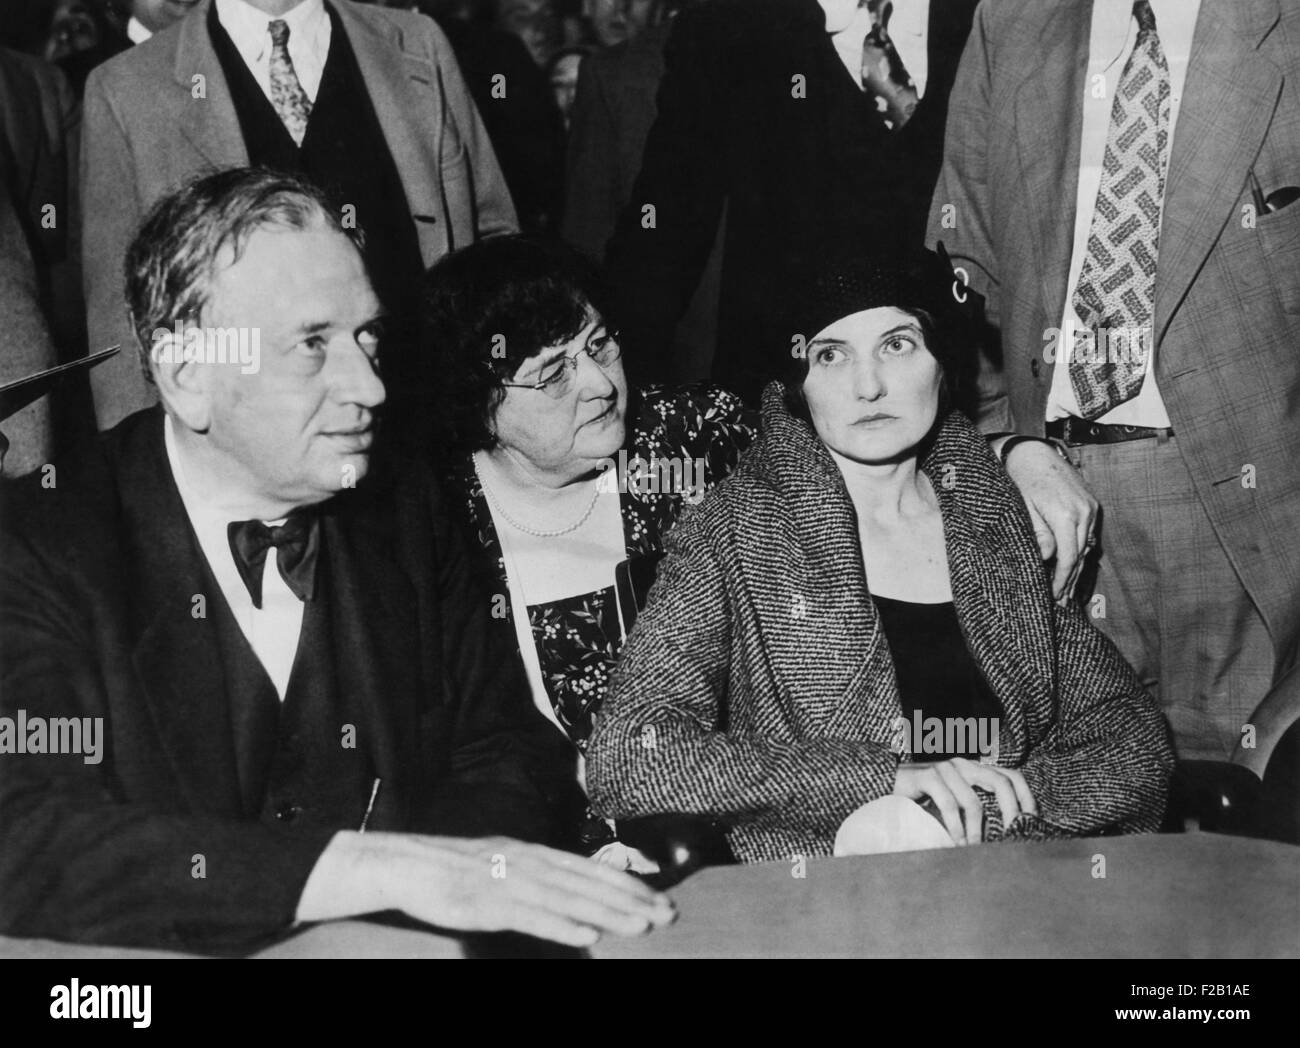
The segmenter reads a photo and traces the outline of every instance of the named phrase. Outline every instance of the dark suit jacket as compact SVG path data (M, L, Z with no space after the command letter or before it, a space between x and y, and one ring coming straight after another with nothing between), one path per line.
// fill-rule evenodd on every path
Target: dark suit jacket
M1277 0L1202 0L1169 165L1155 289L1155 377L1202 504L1273 639L1279 675L1300 656L1300 548L1295 539L1300 497L1300 202L1247 222L1252 169L1266 195L1284 186L1300 186L1300 7ZM1073 0L986 0L980 9L953 93L942 174L935 192L928 237L945 244L986 302L1001 335L1001 356L984 360L982 424L988 429L1042 433L1053 368L1043 360L1046 333L1061 323L1071 259L1091 5ZM1254 467L1255 487L1242 484L1246 465ZM944 206L953 205L956 222L944 222Z
M892 657L864 573L856 515L838 467L807 425L790 417L775 383L763 397L763 435L738 468L699 509L685 514L666 540L668 554L626 646L587 750L587 784L594 807L608 817L629 818L675 812L715 817L728 826L731 851L746 862L830 854L837 828L858 806L892 793L901 749L895 727L902 714ZM970 653L1001 707L996 762L1023 771L1039 809L1005 827L986 794L989 836L1029 839L1157 829L1174 760L1164 719L1126 662L1076 604L1055 604L1024 503L1000 465L965 417L955 412L946 420L923 464L939 502L955 609Z
M7 497L0 568L0 709L4 716L103 717L106 757L97 767L76 756L3 755L0 769L0 932L13 935L189 948L215 941L251 943L290 924L307 876L336 827L315 831L243 818L231 740L231 718L212 616L195 618L194 597L205 591L200 552L166 461L160 409L140 412L98 439L91 452L58 468L56 488L44 489L32 478ZM463 549L435 491L407 468L400 482L379 475L324 505L323 539L336 598L332 611L339 685L366 711L356 733L382 782L369 829L550 840L555 806L572 789L575 773L565 740L533 709L518 661L489 628L490 602L472 586ZM206 879L190 875L197 854L206 857ZM357 829L366 798L359 798L356 820L336 829Z
M437 22L449 39L468 89L484 121L516 209L523 233L544 234L553 232L562 206L564 133L562 118L554 102L546 74L537 66L518 35L483 24L444 17Z
M63 75L52 65L19 52L0 50L0 383L80 356L83 349L83 318L77 263L76 162L81 111ZM4 427L13 445L6 470L15 476L49 460L53 451L52 404L47 397L28 407ZM89 402L65 394L59 407L68 410L73 402L85 410Z
M664 50L672 25L671 21L647 28L632 41L591 54L582 61L570 124L565 179L563 238L596 260L602 258L620 216L632 196L647 138L657 115L655 101L664 71ZM716 340L724 219L719 226L708 262L701 272L693 297L672 331L672 348L665 346L658 370L668 383L693 383L709 377Z
M824 14L815 0L712 0L677 16L668 44L656 120L648 138L639 177L607 253L629 369L637 377L656 376L673 328L698 284L726 201L727 214L718 337L712 377L756 403L759 391L788 361L794 334L785 310L790 278L806 260L843 246L888 248L922 242L930 196L941 158L946 99L970 23L974 0L932 3L928 35L929 73L925 96L912 120L898 132L889 132L841 62L824 30ZM654 228L643 226L643 207L655 207Z
M92 375L98 421L103 429L157 398L142 377L123 298L122 264L128 244L144 214L161 196L199 174L248 164L248 156L235 108L207 29L208 0L204 0L183 20L96 69L87 82L82 167L85 220L85 279L90 345L102 347L121 341L125 350ZM517 231L515 211L485 130L443 33L425 16L343 0L330 0L355 55L404 189L426 265L480 237Z

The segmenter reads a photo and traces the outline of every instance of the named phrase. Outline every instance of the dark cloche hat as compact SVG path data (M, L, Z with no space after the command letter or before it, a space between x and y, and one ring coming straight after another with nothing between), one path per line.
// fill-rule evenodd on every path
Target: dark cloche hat
M978 317L981 301L954 269L941 242L935 252L920 248L910 252L887 254L831 254L820 256L814 265L795 279L791 318L795 324L794 331L809 340L832 323L856 312L887 306L925 310L945 330L955 333L970 329Z

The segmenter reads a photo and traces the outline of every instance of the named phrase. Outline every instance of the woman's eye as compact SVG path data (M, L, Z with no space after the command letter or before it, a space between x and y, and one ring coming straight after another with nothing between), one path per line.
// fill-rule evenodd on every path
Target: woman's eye
M324 352L327 343L325 337L318 335L313 335L304 339L299 343L299 347L313 354Z
M820 365L832 365L840 362L844 356L842 350L837 347L829 346L827 347L821 347L816 350L814 356L814 362Z
M911 338L904 336L892 336L885 344L885 349L890 352L896 354L902 354L910 351L915 347L915 343Z

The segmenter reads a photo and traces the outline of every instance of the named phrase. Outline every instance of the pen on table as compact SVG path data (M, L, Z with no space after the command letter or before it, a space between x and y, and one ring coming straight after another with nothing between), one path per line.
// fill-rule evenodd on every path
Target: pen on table
M368 822L373 811L376 800L381 784L381 779L376 777L372 784L369 798L358 832L363 833L367 830Z

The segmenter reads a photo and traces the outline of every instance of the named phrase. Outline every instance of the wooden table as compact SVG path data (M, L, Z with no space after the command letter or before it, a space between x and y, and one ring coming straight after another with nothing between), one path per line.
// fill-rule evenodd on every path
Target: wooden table
M790 861L703 870L673 891L681 916L674 926L639 940L606 940L591 952L598 958L657 957L1045 957L1214 958L1300 957L1300 847L1210 833L983 846L882 856L808 861L800 878ZM428 933L347 921L318 926L258 954L268 958L396 957L441 958L464 956L460 941ZM107 958L183 956L178 954L0 938L0 957Z
M1215 834L1190 834L980 846L879 856L809 861L801 879L790 861L703 870L673 892L681 915L675 926L642 940L602 942L593 952L596 957L1084 957L1088 958L1215 957L1300 957L1300 847Z

